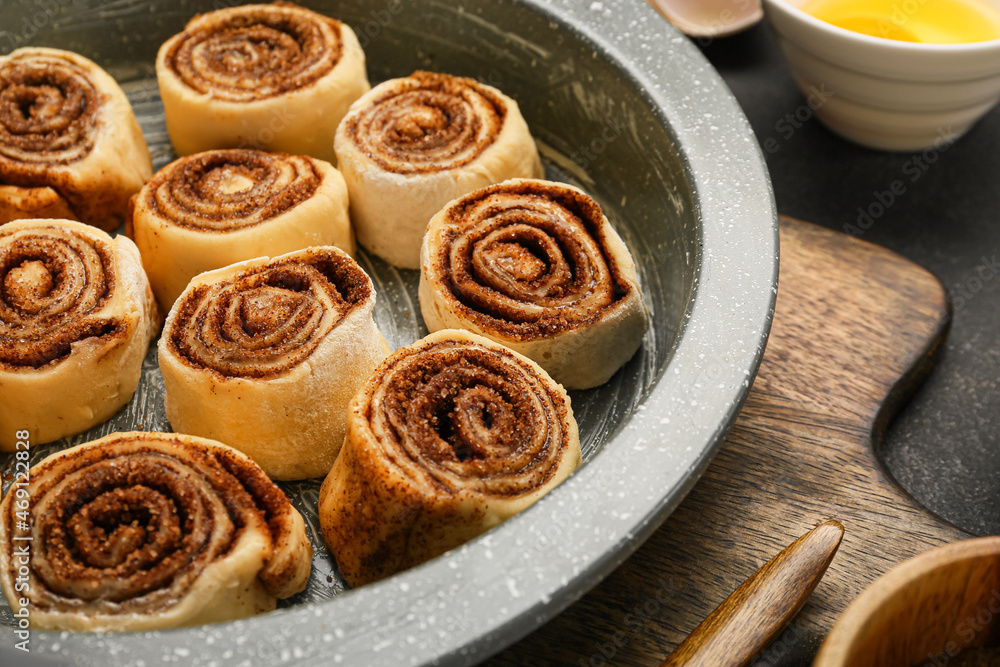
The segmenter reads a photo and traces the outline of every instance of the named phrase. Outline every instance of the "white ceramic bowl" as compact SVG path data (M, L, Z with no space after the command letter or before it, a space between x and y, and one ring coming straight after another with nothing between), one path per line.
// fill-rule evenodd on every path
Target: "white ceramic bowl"
M788 61L794 77L818 117L833 131L861 145L885 150L904 151L943 148L962 135L1000 100L1000 40L955 45L927 44L882 39L843 29L815 18L799 9L808 0L764 0L765 14ZM1000 0L987 0L999 9Z

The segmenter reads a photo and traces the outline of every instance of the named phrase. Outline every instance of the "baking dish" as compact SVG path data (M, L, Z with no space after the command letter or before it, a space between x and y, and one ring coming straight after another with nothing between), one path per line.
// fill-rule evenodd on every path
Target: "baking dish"
M585 465L554 493L494 531L421 567L355 591L344 591L329 555L319 549L309 589L283 609L246 621L166 632L114 635L32 634L32 651L85 665L177 663L184 664L471 664L531 631L585 592L625 558L664 520L706 467L745 399L765 346L776 290L778 248L775 206L764 163L754 137L734 99L695 47L641 2L403 0L324 2L302 3L353 25L366 51L372 82L423 68L476 77L516 98L541 148L550 177L578 184L598 199L636 257L652 323L641 350L606 386L571 394L583 438ZM228 4L216 1L54 0L50 3L14 2L0 5L0 48L44 44L77 51L97 61L122 83L134 105L158 168L172 159L152 67L157 47L195 14ZM360 263L374 278L379 297L375 319L394 348L423 335L416 297L417 272L399 271L361 252ZM131 428L165 429L161 378L150 354L138 393L123 413L72 443ZM316 481L284 485L315 531ZM12 646L14 634L0 627L0 646ZM0 620L11 625L9 610L0 607ZM32 454L35 461L53 448L40 447Z

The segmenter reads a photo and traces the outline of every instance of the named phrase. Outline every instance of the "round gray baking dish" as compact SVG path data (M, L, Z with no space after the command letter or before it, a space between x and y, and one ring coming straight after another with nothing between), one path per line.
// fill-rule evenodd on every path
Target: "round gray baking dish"
M422 68L472 76L498 87L517 99L546 159L550 176L578 183L598 198L636 257L652 320L641 351L607 386L572 395L584 438L585 466L541 502L490 533L423 566L370 586L331 597L304 596L285 608L250 620L174 631L113 635L32 632L32 653L83 665L220 665L339 664L368 665L470 664L496 652L551 618L622 562L673 510L706 467L742 405L763 353L776 292L778 239L775 207L762 155L736 102L697 49L639 0L488 1L406 0L323 2L301 3L347 22L358 32L366 52L373 82ZM0 50L31 44L72 49L94 59L121 80L134 103L159 167L171 159L151 75L156 48L196 13L238 3L227 1L17 0L0 5ZM416 277L362 255L363 266L374 274L380 291L379 324L394 346L412 342L422 331L411 300ZM163 422L161 407L130 410L85 437ZM0 626L0 646L11 647L16 637Z

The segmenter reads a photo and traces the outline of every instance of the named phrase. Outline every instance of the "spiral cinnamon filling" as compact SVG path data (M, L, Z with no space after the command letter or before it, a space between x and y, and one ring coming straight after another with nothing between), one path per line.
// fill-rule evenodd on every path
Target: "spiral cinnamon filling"
M423 174L455 169L473 161L495 142L503 126L507 111L505 103L485 87L470 79L441 74L419 71L409 77L396 80L394 87L348 118L347 133L358 148L386 171L403 174Z
M570 435L565 426L569 409L564 397L541 379L536 370L506 350L490 348L474 343L447 340L398 358L374 378L375 386L367 417L382 446L394 456L413 460L430 482L455 492L465 489L498 496L515 496L539 489L554 474L565 451L570 447Z
M561 186L530 181L489 187L467 196L448 210L442 245L433 251L432 260L456 304L469 319L519 341L559 333L596 320L634 289L621 276L618 266L607 249L602 212L598 204L585 194Z
M33 539L30 584L32 611L82 612L82 608L98 614L154 613L178 601L208 567L234 549L244 533L254 531L268 535L271 548L259 577L269 593L282 597L302 582L291 582L286 550L296 543L291 520L292 507L285 496L253 463L227 449L189 444L167 434L122 434L50 459L31 469L31 523L28 527L12 521L13 509L3 516L11 541L3 547L10 550L18 539Z
M158 173L147 186L147 204L165 220L178 226L201 231L231 231L255 226L268 221L297 206L314 195L322 180L311 158L238 149L212 151L179 159Z
M124 324L99 314L116 289L112 249L102 240L81 235L55 226L6 233L0 226L0 368L40 367L63 358L70 353L73 343L92 337L125 335Z
M178 357L197 367L217 372L223 377L261 378L277 375L304 362L329 332L349 313L370 298L372 287L365 273L345 254L318 248L305 251L295 259L286 258L255 267L210 285L201 285L183 296L169 334L169 343Z
M65 165L81 160L91 152L95 144L97 115L103 99L85 69L68 59L53 55L30 54L8 58L0 67L0 182L27 187L53 184L40 180L48 165Z
M177 37L166 56L166 63L188 87L200 93L211 94L214 99L240 103L269 98L306 87L327 74L336 66L342 56L341 23L287 2L234 8L202 16Z

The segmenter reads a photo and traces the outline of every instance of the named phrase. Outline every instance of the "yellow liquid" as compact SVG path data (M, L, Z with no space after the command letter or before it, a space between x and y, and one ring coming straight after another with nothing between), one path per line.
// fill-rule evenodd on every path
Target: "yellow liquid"
M811 0L802 6L802 10L824 21L845 29L886 39L937 44L957 44L1000 39L1000 10L982 0Z

